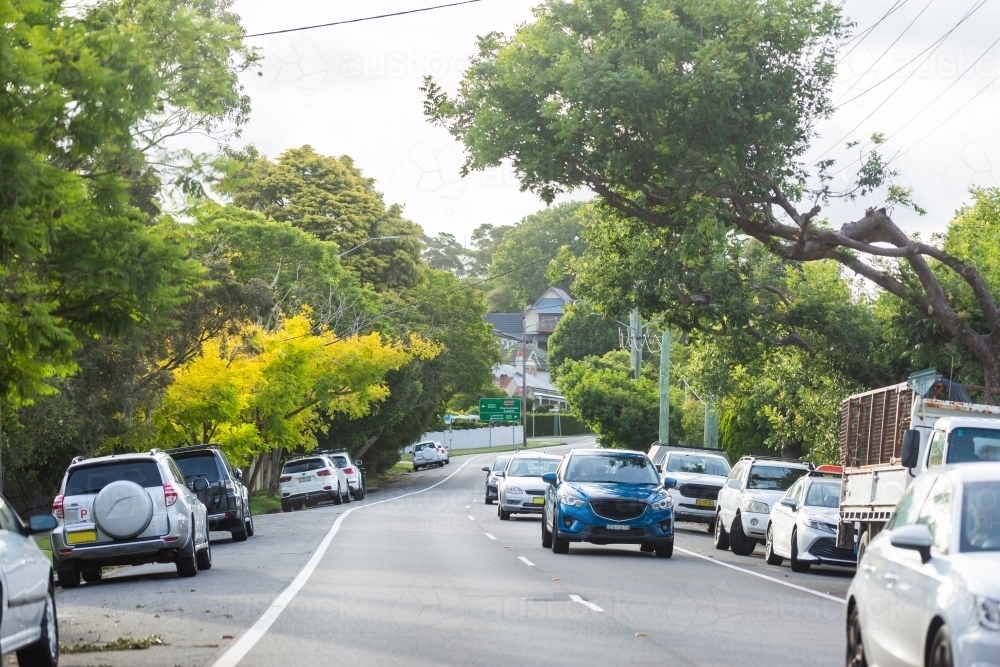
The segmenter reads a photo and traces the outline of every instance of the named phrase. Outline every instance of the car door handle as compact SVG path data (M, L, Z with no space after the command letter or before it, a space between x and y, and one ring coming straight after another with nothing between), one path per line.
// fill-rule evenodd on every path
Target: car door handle
M887 573L882 576L886 581L895 582L899 580L900 576L896 574L892 573Z

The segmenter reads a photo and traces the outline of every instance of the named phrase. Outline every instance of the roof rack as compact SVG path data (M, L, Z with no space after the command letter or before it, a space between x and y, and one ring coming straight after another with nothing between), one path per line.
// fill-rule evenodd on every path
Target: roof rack
M799 459L772 456L756 455L748 455L741 456L740 460L749 459L767 461L777 461L800 464L809 466L811 470L815 468L813 463Z
M87 457L83 456L78 456L73 458L70 465L74 465L83 461L87 460Z
M204 444L182 446L171 448L167 451L171 453L176 453L188 451L194 451L210 449L216 449L220 446L216 443L202 443ZM163 451L158 449L150 451Z

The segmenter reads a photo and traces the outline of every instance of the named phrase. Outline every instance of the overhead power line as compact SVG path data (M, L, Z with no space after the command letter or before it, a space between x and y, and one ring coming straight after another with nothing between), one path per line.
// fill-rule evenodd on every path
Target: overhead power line
M462 1L384 14L339 21L271 31L250 34L245 37L249 38L281 34L302 31L314 29L369 21L418 13L481 2L484 0L462 0Z
M898 9L905 5L908 0L897 0L884 15L870 27L843 43L840 47L844 47L852 42L857 41L837 62L838 64L848 57L853 50L865 39L887 18Z

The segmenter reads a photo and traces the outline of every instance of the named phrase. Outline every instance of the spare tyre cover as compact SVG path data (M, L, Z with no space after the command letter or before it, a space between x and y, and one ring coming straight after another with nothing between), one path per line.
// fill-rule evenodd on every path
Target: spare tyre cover
M95 521L100 529L111 538L126 539L134 537L143 532L150 523L153 512L153 502L144 488L133 482L121 480L110 483L102 489L95 499L93 509Z
M437 453L434 447L425 447L421 452L421 457L428 461L433 461L437 459Z

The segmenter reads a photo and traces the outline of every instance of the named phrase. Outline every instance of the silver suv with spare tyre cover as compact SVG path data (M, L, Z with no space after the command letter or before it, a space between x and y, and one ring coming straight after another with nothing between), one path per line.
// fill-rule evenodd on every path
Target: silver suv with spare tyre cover
M105 566L157 563L175 563L179 577L191 577L212 566L207 510L195 493L205 493L208 482L200 478L193 482L194 490L188 488L184 475L174 461L163 451L155 449L143 454L114 455L89 459L78 458L69 466L52 509L59 525L51 534L53 565L58 582L64 588L78 587L81 577L89 583L99 581Z

